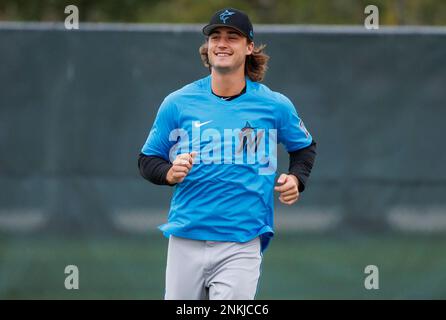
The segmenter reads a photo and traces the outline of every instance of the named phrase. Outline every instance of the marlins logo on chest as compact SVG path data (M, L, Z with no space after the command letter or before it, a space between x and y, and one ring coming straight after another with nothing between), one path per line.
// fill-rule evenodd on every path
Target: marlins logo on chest
M239 134L239 147L236 153L247 152L248 146L251 150L254 149L254 152L257 152L257 148L262 139L264 134L264 130L260 130L256 133L256 128L251 126L251 124L247 121L246 121L245 125L241 130Z

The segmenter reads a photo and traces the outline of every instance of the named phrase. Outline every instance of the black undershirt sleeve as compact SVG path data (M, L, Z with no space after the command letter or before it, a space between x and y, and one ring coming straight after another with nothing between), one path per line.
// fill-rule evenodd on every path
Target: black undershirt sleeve
M164 185L175 186L168 183L166 179L167 173L172 166L172 163L160 157L152 156L148 156L140 152L138 160L138 165L140 173L142 177L151 182L158 185Z
M299 182L299 192L304 191L306 184L311 172L314 162L316 155L316 142L313 140L311 144L306 147L289 153L290 157L289 170L289 174L293 174L298 178Z

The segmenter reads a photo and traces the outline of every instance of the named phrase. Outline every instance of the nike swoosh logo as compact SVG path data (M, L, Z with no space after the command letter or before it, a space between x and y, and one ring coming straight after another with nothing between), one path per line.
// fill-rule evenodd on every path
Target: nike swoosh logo
M195 121L194 124L195 127L198 128L213 121L214 120L210 120L205 122L200 123L199 121Z

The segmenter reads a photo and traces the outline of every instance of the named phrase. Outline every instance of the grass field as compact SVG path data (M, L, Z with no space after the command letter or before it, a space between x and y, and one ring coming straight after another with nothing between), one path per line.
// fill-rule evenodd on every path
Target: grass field
M278 234L264 255L257 299L405 299L426 298L433 299L446 298L446 237L403 236L385 235L380 236L351 234L318 236L308 235ZM157 233L141 237L63 238L48 237L0 237L0 299L162 299L164 288L164 272L167 244L167 240ZM64 268L70 264L78 265L80 274L80 290L66 290L64 286ZM364 285L364 267L371 264L379 267L379 290L365 290Z

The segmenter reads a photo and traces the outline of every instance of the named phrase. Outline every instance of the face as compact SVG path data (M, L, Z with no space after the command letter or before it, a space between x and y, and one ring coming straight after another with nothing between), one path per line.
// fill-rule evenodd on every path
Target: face
M252 53L254 46L253 42L248 43L248 39L236 30L228 27L220 27L213 30L208 39L208 56L211 67L217 71L223 73L228 73L244 67L246 56Z

